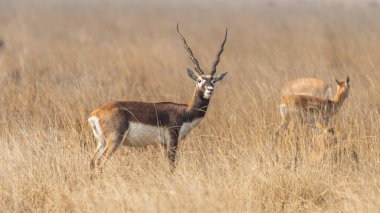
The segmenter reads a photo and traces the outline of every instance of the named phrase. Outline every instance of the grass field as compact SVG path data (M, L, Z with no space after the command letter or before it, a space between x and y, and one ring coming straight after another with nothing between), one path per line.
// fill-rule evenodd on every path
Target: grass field
M0 37L5 44L0 53L0 212L275 212L314 211L353 212L380 212L380 3L376 1L280 1L173 1L88 1L13 1L0 0ZM136 148L121 147L107 163L102 174L94 176L88 165L96 144L87 120L92 110L109 100L170 101L184 103L190 100L195 84L187 77L186 68L193 67L175 32L177 22L203 67L208 69L223 38L225 27L229 28L229 36L217 73L229 71L224 81L218 84L205 119L180 145L178 166L174 174L170 174L168 162L160 147ZM352 92L333 121L333 125L349 137L332 145L329 139L305 127L295 127L274 140L273 133L280 121L278 106L280 99L279 89L286 81L301 77L317 77L333 84L333 76L343 80L348 74L351 78ZM312 162L309 156L317 153Z

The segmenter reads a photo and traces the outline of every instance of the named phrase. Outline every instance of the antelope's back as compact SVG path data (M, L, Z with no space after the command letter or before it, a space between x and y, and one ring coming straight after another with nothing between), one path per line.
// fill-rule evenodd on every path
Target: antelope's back
M281 88L281 98L285 98L291 95L304 95L331 99L332 95L332 89L330 85L322 80L314 78L301 78L289 82L285 86Z

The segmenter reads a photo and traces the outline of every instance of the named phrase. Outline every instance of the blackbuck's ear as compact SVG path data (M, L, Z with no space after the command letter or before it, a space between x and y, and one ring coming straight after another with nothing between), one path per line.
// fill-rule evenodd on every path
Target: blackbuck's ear
M227 73L228 72L226 72L222 74L218 76L217 76L214 78L215 82L223 80L223 79Z
M336 83L336 84L340 84L340 83L336 78L334 75L334 79Z
M197 81L197 77L191 69L187 68L187 71L188 75L192 80Z

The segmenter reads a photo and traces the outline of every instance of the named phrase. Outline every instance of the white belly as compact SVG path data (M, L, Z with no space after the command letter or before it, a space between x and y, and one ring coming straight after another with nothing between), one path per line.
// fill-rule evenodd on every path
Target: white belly
M130 146L145 146L153 144L157 144L159 143L163 144L170 139L168 129L164 127L160 127L142 124L140 123L131 122L127 131L125 135L124 144Z
M159 144L157 143L164 144L169 143L170 138L169 129L166 127L160 127L143 124L140 123L130 122L129 127L124 137L123 144L130 146L146 146L154 144ZM179 141L186 137L194 127L198 125L201 119L197 119L191 122L187 122L182 125L179 132Z

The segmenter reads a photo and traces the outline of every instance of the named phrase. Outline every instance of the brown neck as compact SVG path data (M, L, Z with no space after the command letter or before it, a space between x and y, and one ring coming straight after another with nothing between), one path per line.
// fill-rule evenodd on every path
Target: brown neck
M193 114L198 117L203 117L206 113L209 103L209 99L204 99L202 96L201 92L196 88L195 89L192 98L188 105L187 110L189 112L192 114Z
M335 111L339 110L347 96L346 95L346 91L340 91L338 90L333 100L332 100L334 108L334 112Z

